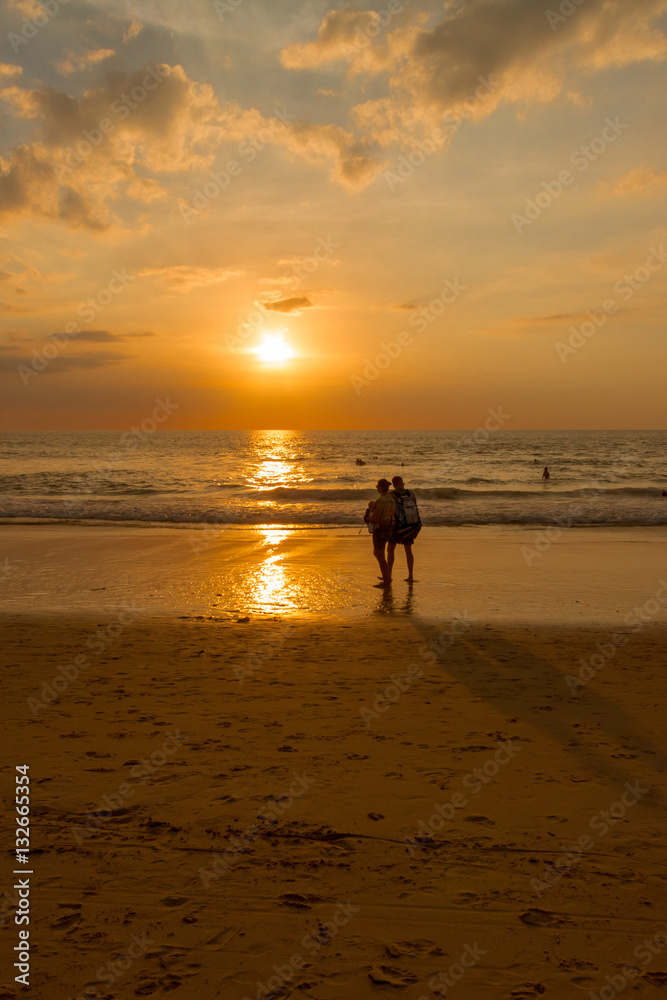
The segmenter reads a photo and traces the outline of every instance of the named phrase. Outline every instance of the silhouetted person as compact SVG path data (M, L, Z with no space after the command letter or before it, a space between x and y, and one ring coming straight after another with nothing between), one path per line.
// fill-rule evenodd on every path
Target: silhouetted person
M550 479L550 475L548 467L545 466L543 471L542 478L544 480L548 480Z
M394 529L388 547L387 560L390 578L394 561L396 544L404 545L408 572L407 582L412 583L413 577L414 557L412 547L414 541L421 528L421 520L414 492L406 489L402 477L398 476L393 476L392 483L394 487L392 494L395 504L395 520Z
M374 556L378 562L382 576L382 582L373 586L388 588L391 584L391 575L385 554L385 547L392 537L394 521L394 498L388 494L391 483L385 479L380 479L377 484L379 496L377 500L371 500L365 513L364 520L373 525L372 538Z

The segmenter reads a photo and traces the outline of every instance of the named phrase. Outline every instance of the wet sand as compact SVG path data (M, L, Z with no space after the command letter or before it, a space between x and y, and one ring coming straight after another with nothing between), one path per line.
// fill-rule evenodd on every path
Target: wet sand
M506 570L517 538L483 534L440 541L421 557L422 576L448 554L432 584L455 578L468 545L470 571L445 603L396 583L394 602L367 593L369 553L341 539L229 539L179 563L174 540L136 531L131 547L110 531L10 528L3 548L16 575L4 584L1 645L8 659L4 697L14 764L29 763L32 782L32 997L161 996L247 998L432 997L571 997L605 988L609 976L648 995L667 980L664 831L665 602L659 570L665 542L654 533L617 536L614 551L575 531L545 556L514 620L508 616L520 573ZM366 608L316 606L315 573L343 574ZM18 931L12 920L11 857L7 855L1 943L5 968ZM305 614L279 605L293 593L299 568L312 604ZM622 558L626 576L598 582L599 564L585 576L592 552L605 565ZM266 579L263 615L237 581ZM475 589L483 572L500 587L493 596ZM20 987L5 973L0 997L20 996ZM30 580L42 530L43 574ZM15 598L34 602L31 615L16 614ZM598 611L583 621L577 601ZM214 590L223 595L218 608L205 600ZM143 587L145 608L131 606Z

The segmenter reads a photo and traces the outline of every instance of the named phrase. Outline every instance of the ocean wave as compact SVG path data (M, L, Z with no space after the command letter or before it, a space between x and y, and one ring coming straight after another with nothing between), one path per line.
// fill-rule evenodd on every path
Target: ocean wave
M359 512L330 508L288 508L283 510L260 507L244 507L218 512L176 509L121 509L90 505L78 512L72 504L61 507L27 506L10 511L0 508L0 524L30 523L169 526L200 528L215 527L271 526L288 528L309 527L343 528L364 526ZM496 509L483 512L456 507L423 515L424 527L505 526L530 527L634 527L667 525L667 503L662 509L649 511L623 510L588 511L505 509Z
M414 491L418 498L429 501L494 498L503 499L548 499L554 501L561 499L584 497L629 496L661 497L660 487L584 487L569 489L559 489L545 483L536 489L521 489L503 488L487 490L481 489L472 490L459 487L417 487ZM377 496L375 488L353 488L277 487L273 489L263 491L247 490L244 495L245 499L291 501L295 502L356 500L360 503Z

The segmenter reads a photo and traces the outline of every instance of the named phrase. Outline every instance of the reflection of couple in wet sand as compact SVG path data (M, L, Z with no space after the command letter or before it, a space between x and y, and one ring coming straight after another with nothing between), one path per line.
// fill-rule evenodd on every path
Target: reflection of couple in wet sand
M400 476L394 476L391 483L385 479L380 479L377 484L379 496L377 500L371 500L363 518L372 530L373 553L378 562L382 575L382 582L374 585L379 588L387 588L391 586L392 573L396 545L404 545L408 572L407 583L414 583L413 573L414 561L412 545L421 528L421 521L414 492L406 489L403 480Z

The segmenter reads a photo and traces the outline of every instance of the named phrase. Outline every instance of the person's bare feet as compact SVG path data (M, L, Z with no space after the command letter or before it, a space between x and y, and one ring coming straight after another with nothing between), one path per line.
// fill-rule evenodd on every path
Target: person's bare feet
M412 577L407 577L409 578L405 578L405 582L407 582L411 584L415 582L414 578Z
M381 589L387 589L392 586L391 585L391 581L387 582L383 582L373 585L374 588Z

